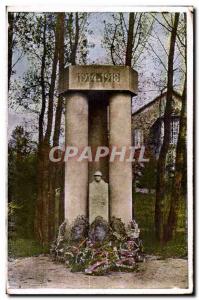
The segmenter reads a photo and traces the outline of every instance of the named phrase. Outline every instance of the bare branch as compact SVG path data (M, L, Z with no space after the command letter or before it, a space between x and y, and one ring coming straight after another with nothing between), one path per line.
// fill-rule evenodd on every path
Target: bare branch
M178 50L183 58L185 59L185 54L183 54L181 49L179 45L177 44L179 43L176 43Z
M178 33L177 32L177 37L179 41L183 48L184 46L184 49L186 45L184 44L186 43L183 43Z
M164 17L164 13L163 11L162 15L166 23L171 30L172 30L173 26L170 24L169 23L165 16Z
M158 59L164 68L167 73L167 68L162 60L159 56L155 51L150 43L148 43L152 51Z
M22 51L20 55L14 64L12 66L12 70L14 68L16 64L20 61L23 55L23 53Z
M152 14L154 13L151 14L154 19L162 26L168 31L171 32L171 29L166 26L161 22L157 19L159 18L157 18Z
M143 40L141 44L142 48L140 49L139 54L137 57L136 61L134 62L135 64L137 60L138 61L142 53L143 53L146 46L147 41L148 37L149 34L153 26L154 21L153 21L150 26L148 30L144 40ZM136 50L139 45L137 42L136 49L134 50L134 54ZM148 20L148 17L147 18Z
M157 38L164 51L167 56L168 56L168 53L165 47L164 46L164 45L158 35L155 31L154 29L154 32L156 36L157 37L154 37L151 33L151 35L153 38Z
M121 14L122 18L126 32L127 34L128 30L124 17L124 14L122 12Z
M123 20L121 15L123 14L121 12L120 17L120 24L122 32L122 41L125 47L126 47L125 34L123 24Z
M136 37L138 34L138 30L141 24L141 21L143 13L140 13L140 14L137 25L134 36L133 43L133 47L135 42ZM135 22L136 20L136 15L135 18L134 22L137 23ZM139 37L140 39L140 34Z

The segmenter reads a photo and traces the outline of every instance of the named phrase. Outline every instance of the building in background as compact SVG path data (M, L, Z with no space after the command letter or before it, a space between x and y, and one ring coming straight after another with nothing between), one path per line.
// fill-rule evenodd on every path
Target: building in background
M155 173L158 159L163 141L164 133L164 115L166 103L166 91L153 100L142 107L132 114L132 134L133 144L136 148L137 157L142 146L145 146L145 157L149 159L149 163L136 163L134 168L135 182L135 187L139 187L143 190L150 190L150 188L155 188L156 177ZM175 165L176 147L178 139L181 105L181 95L174 91L173 94L173 110L171 119L170 130L170 145L167 157L167 165L168 177L172 176L175 169Z
M153 100L142 107L132 114L132 128L133 142L133 146L139 148L143 145L148 149L146 150L151 150L156 159L158 159L161 147L163 141L164 127L164 114L166 103L166 91ZM170 142L171 146L176 146L178 137L179 129L179 122L181 107L181 95L174 91L173 94L173 109L171 125L171 131Z

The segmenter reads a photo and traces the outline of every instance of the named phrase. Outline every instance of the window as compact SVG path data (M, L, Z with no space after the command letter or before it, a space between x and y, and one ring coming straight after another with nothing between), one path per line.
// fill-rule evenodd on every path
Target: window
M141 147L143 144L143 133L142 129L135 129L134 132L134 138L133 136L134 146L137 147Z

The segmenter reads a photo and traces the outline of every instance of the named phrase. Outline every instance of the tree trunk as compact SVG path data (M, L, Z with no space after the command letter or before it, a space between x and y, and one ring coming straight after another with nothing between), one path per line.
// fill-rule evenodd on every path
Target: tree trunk
M182 98L182 105L180 119L180 124L179 133L176 152L175 170L175 174L174 178L173 185L171 200L171 204L167 223L165 227L164 236L164 241L168 241L172 239L174 233L177 225L178 214L179 210L179 205L182 198L183 192L183 184L182 186L183 180L184 166L185 154L186 156L184 149L185 149L186 141L186 80L185 80L183 93Z
M64 37L65 29L64 25L65 13L59 13L60 22L59 43L59 81L62 73L63 73L64 69ZM58 101L56 110L55 121L54 133L53 138L53 146L55 146L59 145L59 140L61 124L61 119L63 107L63 96L61 95L58 96Z
M71 53L71 64L74 65L76 64L76 57L78 45L79 39L79 17L77 11L75 14L75 34L74 43L72 44Z
M10 87L10 80L12 72L12 64L13 48L13 37L14 21L14 13L9 12L8 15L8 22L9 26L8 33L8 91Z
M43 183L44 175L43 177L44 163L44 156L43 152L44 152L43 134L43 130L44 116L46 107L45 74L45 67L47 51L46 50L46 16L44 19L43 36L42 40L43 44L43 50L41 66L40 78L41 92L42 100L41 111L39 117L39 131L38 144L37 165L37 198L35 212L35 221L34 228L36 239L41 243L43 243L44 230L43 229L43 211L44 207L43 198Z
M45 143L50 143L50 139L52 130L53 116L53 110L54 96L56 77L57 66L58 60L59 40L59 17L57 17L56 25L55 38L55 45L53 61L52 67L51 80L49 92L48 110L48 114L47 127L45 135Z
M176 36L179 18L179 13L175 13L174 25L172 29L170 41L170 46L168 60L167 86L166 106L164 116L164 137L162 146L160 152L157 168L157 175L158 173L156 184L156 192L155 215L155 227L157 239L162 242L163 240L164 216L164 201L166 190L165 191L166 179L166 174L165 170L166 166L166 161L167 153L169 148L170 140L170 129L171 121L172 107L173 85L173 63L175 50Z
M126 56L125 65L127 66L131 66L132 57L133 43L134 29L135 17L133 12L129 14L129 21L128 32L127 43Z
M44 245L48 245L51 238L51 234L53 231L53 218L51 219L54 213L54 203L51 198L52 193L50 183L50 168L51 166L49 162L50 140L52 130L53 116L53 107L56 76L58 57L59 33L59 20L57 16L55 35L55 45L52 66L51 80L50 85L49 92L48 107L47 128L45 133L45 137L43 137L43 126L46 102L45 78L44 78L46 58L46 20L45 18L43 39L44 47L41 69L41 76L42 98L42 106L39 121L39 135L38 158L38 193L37 198L35 227L36 231L36 235L40 242Z
M49 215L50 215L49 222L49 241L52 241L55 237L57 229L57 225L60 223L55 220L59 219L59 212L55 211L55 202L59 200L60 201L56 195L56 190L62 188L63 190L63 185L59 182L62 178L62 174L63 162L58 163L50 162L49 183L50 206ZM65 14L60 12L58 16L59 30L58 50L59 62L59 78L64 69L64 32L65 32L64 28L64 24ZM55 122L53 138L53 147L57 146L59 145L59 141L61 125L61 120L63 108L63 96L59 94L57 105L55 118Z
M43 141L43 129L44 117L46 106L46 99L45 82L45 67L47 51L46 46L46 17L44 20L43 43L43 51L41 67L41 72L40 76L41 76L40 80L41 90L42 102L41 111L39 117L39 146Z

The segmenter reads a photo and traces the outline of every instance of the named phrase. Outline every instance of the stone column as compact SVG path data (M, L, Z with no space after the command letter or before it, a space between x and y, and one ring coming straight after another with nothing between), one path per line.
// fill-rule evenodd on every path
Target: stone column
M122 219L122 220L126 225L132 218L132 163L124 161L120 162L117 155L114 161L109 163L109 175L110 197L110 217L114 216ZM116 145L117 151L121 150L124 145L128 149L132 145L131 126L131 93L124 93L116 92L111 95L109 102L109 115L110 137L110 151Z
M66 162L65 167L65 217L71 224L78 215L83 215L87 216L88 180L88 160L77 161L77 156L71 158ZM73 146L77 147L81 152L85 146L88 146L88 100L85 94L77 92L72 92L66 95L66 146Z

